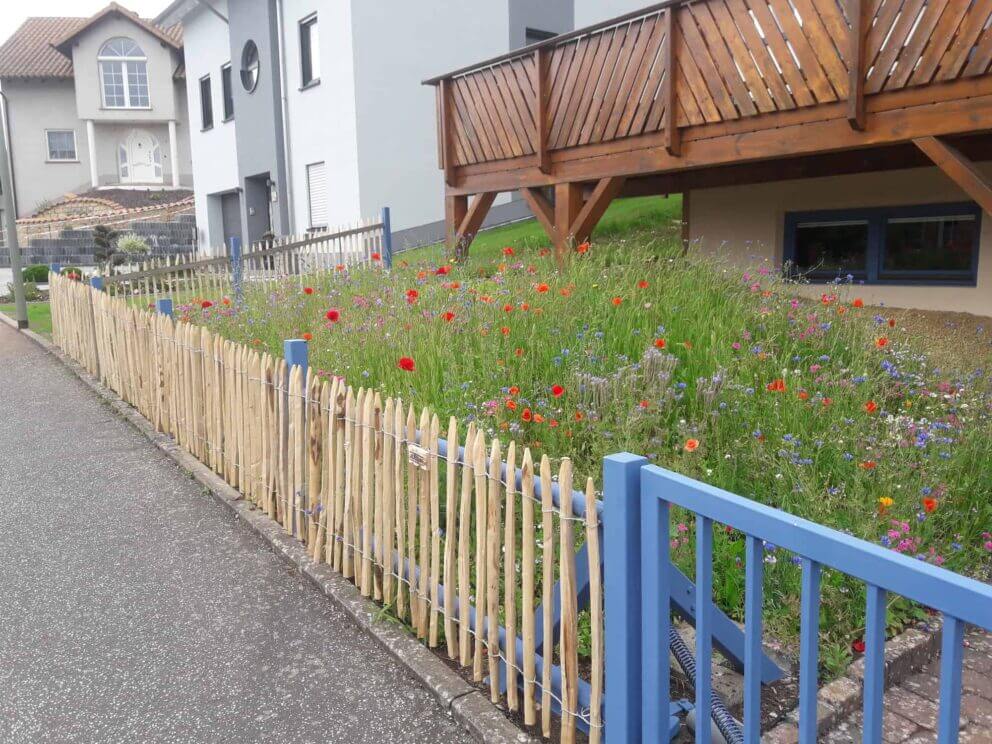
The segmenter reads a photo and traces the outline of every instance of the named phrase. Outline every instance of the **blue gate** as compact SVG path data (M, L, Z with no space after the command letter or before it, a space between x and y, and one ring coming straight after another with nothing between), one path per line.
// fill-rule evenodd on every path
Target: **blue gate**
M963 637L965 623L992 630L992 586L988 585L649 464L645 458L621 453L607 458L604 467L604 534L606 621L606 735L608 744L667 741L674 723L669 715L669 641L673 587L670 579L670 505L688 509L696 518L695 603L696 646L695 705L701 725L696 726L696 742L710 742L710 727L703 711L710 711L713 634L713 522L720 522L746 535L744 665L744 742L760 742L760 716L762 640L763 543L768 542L798 555L802 571L799 707L800 744L816 741L820 581L821 567L834 569L864 582L867 587L864 687L864 742L881 742L882 732L886 598L889 591L943 613L938 732L940 744L957 743L960 713Z

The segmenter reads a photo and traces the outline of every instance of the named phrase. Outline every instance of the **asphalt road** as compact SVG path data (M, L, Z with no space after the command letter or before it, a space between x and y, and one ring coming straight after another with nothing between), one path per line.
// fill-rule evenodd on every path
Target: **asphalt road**
M471 740L424 689L326 599L320 595L135 430L119 418L54 359L25 338L0 323L0 742L467 742Z

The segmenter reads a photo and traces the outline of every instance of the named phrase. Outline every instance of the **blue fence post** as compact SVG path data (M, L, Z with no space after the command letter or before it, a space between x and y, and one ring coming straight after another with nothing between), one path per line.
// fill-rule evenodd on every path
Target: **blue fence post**
M56 274L60 274L62 268L60 263L52 262L54 263L50 263L49 268L50 272Z
M95 289L99 291L104 291L104 278L101 276L94 276L90 278L90 286Z
M646 458L624 453L610 456L604 459L604 511L603 515L605 616L605 672L610 685L606 697L605 728L607 744L641 741L642 672L641 629L641 573L640 528L641 517L640 468L647 463ZM657 697L652 707L658 707L663 701Z
M174 314L173 300L169 298L156 299L155 308L156 312L167 316L171 318Z
M284 356L287 366L287 372L292 372L294 367L301 367L303 375L303 389L305 394L309 365L308 342L302 339L286 339L284 343ZM304 528L299 512L299 508L306 509L309 505L302 504L296 509L292 509L290 526L291 534L299 536ZM288 402L289 388L289 378L287 377L285 384L285 395ZM305 491L301 490L298 495L301 502L305 497ZM307 409L304 405L304 417ZM288 404L285 410L289 410Z
M239 303L243 298L242 286L243 274L242 245L240 237L229 237L229 259L231 264L232 278L232 282L235 298Z
M383 207L381 213L381 218L383 235L382 246L382 259L383 263L386 268L392 268L392 259L393 253L391 228L390 207Z

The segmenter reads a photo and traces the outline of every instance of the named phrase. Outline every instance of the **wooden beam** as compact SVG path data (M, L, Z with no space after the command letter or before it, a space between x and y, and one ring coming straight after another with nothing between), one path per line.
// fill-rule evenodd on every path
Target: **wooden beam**
M485 218L488 214L498 192L492 191L478 194L472 201L458 228L459 243L462 247L463 254L467 253L467 249L480 229Z
M542 226L550 239L554 242L556 238L555 217L554 205L549 201L542 190L538 188L522 188L520 192L536 218Z
M979 204L986 213L992 215L992 183L972 162L959 151L936 137L929 136L915 139L914 143L953 181L967 194Z
M663 91L666 108L666 121L664 133L664 146L669 155L677 158L681 152L680 132L678 126L678 97L677 90L678 68L678 49L680 42L680 35L676 15L679 9L674 6L667 9L665 16L666 51L665 64L665 75Z
M588 239L593 229L602 217L609 205L621 192L626 180L624 177L612 177L602 179L598 182L592 193L571 225L569 233L576 243L581 243Z
M870 0L849 0L849 17L851 22L849 40L849 77L848 120L851 127L858 131L864 131L866 127L866 113L864 96L865 80L867 71L865 62L868 25L867 12L871 4Z
M569 253L575 242L571 229L577 218L583 206L581 183L560 183L555 186L555 239L556 258L560 265L564 263L565 256Z
M451 92L451 79L442 79L439 89L440 103L440 129L442 158L445 181L448 186L453 186L455 182L455 170L452 121L453 111L453 98Z
M550 173L550 160L548 148L548 139L551 122L549 112L550 90L550 47L539 47L534 54L534 79L535 102L534 110L535 128L535 141L534 145L536 161L540 171L546 174Z

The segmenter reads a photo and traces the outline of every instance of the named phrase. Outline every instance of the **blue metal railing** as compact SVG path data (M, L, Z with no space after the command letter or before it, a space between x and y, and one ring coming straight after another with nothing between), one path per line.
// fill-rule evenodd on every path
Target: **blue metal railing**
M763 542L771 543L799 555L802 568L799 734L801 744L816 741L820 581L821 566L831 568L867 583L864 690L864 742L881 742L886 598L889 591L943 613L938 739L941 744L957 743L960 713L963 633L966 622L992 631L992 586L648 464L645 458L623 453L606 459L604 487L606 627L606 674L610 691L606 701L606 742L662 741L670 728L666 709L658 703L669 699L669 643L671 586L668 579L670 562L670 505L681 507L696 515L696 709L707 710L711 689L712 630L713 522L720 522L746 535L744 703L744 741L760 741L760 681ZM710 741L710 729L703 718L696 731L696 742Z

